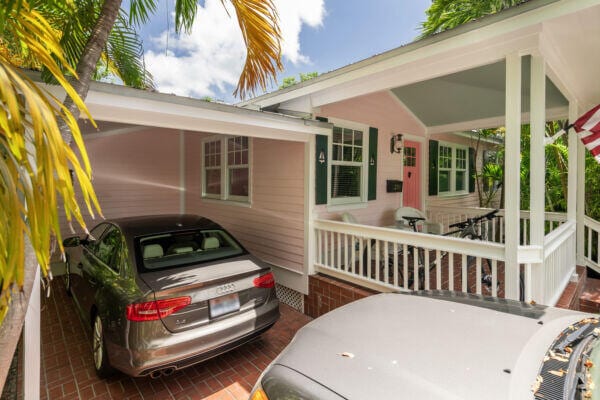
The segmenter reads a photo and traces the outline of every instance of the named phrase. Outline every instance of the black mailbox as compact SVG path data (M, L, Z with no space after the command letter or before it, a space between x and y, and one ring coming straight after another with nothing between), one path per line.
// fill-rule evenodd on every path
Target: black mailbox
M386 183L386 191L389 193L395 193L402 192L403 188L403 181L399 180L387 180Z

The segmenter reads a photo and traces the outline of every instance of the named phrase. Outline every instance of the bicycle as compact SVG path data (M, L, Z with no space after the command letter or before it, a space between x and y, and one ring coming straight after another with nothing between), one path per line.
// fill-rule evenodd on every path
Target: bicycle
M490 221L497 217L498 210L497 209L480 216L468 218L465 220L449 225L449 228L459 228L442 235L475 240L487 240L487 224L481 222ZM492 272L492 263L490 259L481 258L481 282L488 292L492 292L493 279ZM425 271L426 257L424 248L417 248L418 282L417 288L425 288ZM403 217L414 232L418 232L417 224L426 219L421 217L410 217ZM477 264L475 256L467 256L467 271L472 271ZM414 288L414 270L408 267L408 286ZM524 299L524 286L522 273L520 277L519 297L522 302ZM430 254L428 266L430 271L437 265L438 260ZM415 246L407 246L408 255L413 257L414 264ZM400 251L398 255L398 259L404 261L411 261L404 255L404 251ZM440 252L440 262L448 256L448 252ZM402 283L403 275L404 265L399 266L399 271ZM497 281L497 288L501 286L501 281ZM467 286L467 291L471 290L470 286Z

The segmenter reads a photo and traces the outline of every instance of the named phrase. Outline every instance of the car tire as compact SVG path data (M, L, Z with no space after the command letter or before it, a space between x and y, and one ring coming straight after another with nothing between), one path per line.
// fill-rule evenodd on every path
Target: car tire
M72 296L71 280L70 273L70 265L68 257L67 256L65 263L65 286L66 292L68 296Z
M104 330L102 321L99 315L95 315L94 322L92 328L92 352L95 370L98 377L103 378L108 377L114 373L114 369L110 366L106 349L104 337Z

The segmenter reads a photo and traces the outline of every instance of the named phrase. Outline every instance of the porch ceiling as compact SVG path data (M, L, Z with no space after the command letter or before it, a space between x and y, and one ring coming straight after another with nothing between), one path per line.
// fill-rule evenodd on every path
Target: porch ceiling
M391 89L392 93L408 107L423 124L429 127L452 124L467 121L503 117L505 113L505 61L491 64L420 82ZM546 109L568 108L568 101L548 78L546 84ZM523 112L529 112L530 62L530 57L524 57L522 73L522 104Z

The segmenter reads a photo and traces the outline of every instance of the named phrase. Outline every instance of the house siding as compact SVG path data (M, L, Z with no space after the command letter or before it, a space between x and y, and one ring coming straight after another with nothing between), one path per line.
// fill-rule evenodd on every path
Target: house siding
M158 128L141 128L136 132L119 135L109 135L86 139L85 144L92 168L93 181L92 182L105 218L114 218L138 215L148 215L180 212L179 166L177 161L179 157L178 131ZM85 220L90 229L102 220L97 216L93 219L84 205L78 186L76 185L77 196ZM72 234L66 223L64 208L60 206L61 230L63 237ZM78 234L82 232L75 221L73 225Z
M252 186L251 205L235 205L224 201L202 199L202 139L213 135L186 131L185 140L186 166L185 170L186 192L186 212L201 214L212 219L233 233L249 251L265 261L284 268L299 272L304 271L304 143L289 142L252 138L251 174Z
M391 179L402 180L402 156L396 153L392 154L389 148L391 135L400 133L415 136L425 137L425 129L389 92L385 91L320 107L319 115L328 118L336 118L361 123L378 129L377 200L369 201L367 208L348 208L347 210L329 211L326 205L317 206L315 210L319 218L328 219L341 219L342 212L349 211L362 224L383 226L393 224L394 220L394 210L401 206L402 198L402 193L386 193L386 180Z

